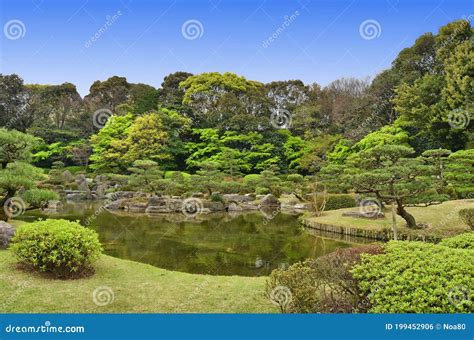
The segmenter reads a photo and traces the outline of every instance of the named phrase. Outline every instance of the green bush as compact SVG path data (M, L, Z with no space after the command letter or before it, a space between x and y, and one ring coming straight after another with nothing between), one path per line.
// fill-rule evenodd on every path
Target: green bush
M243 177L243 183L248 186L253 187L254 187L261 181L262 177L260 174L249 174Z
M326 211L330 210L334 210L346 208L356 207L357 205L355 198L353 197L354 196L341 194L342 195L329 195L326 202L325 209Z
M292 265L286 270L277 269L272 272L266 284L266 295L271 301L279 306L282 312L303 313L314 313L361 312L366 310L366 304L359 291L357 283L350 272L351 267L360 262L360 256L365 253L377 254L383 251L382 246L376 244L365 246L341 249L316 259L311 259Z
M472 229L474 230L474 208L467 208L459 210L459 214L460 218Z
M302 183L304 181L304 177L302 175L298 174L289 174L286 179L287 181L295 183Z
M263 187L257 187L255 190L255 194L260 195L266 195L270 193L271 191L270 189Z
M370 311L377 313L447 313L472 312L474 295L472 274L474 259L474 251L469 249L455 249L427 243L402 241L390 241L385 247L385 253L374 256L363 256L362 264L355 266L352 272L354 276L359 282L360 289L367 297L371 305Z
M213 202L224 202L224 200L221 194L219 193L212 193L210 197L210 200Z
M26 202L27 202L29 206L37 208L42 207L47 204L51 200L58 200L59 196L56 192L48 190L40 189L31 189L27 190L21 194L21 198Z
M452 248L465 249L474 249L474 232L467 232L469 233L464 233L456 236L444 239L438 244L441 245Z
M93 269L92 264L99 258L102 248L99 242L97 233L93 230L83 227L78 223L65 220L46 220L23 225L18 229L12 241L11 249L20 263L37 271L50 273L59 278L71 278L83 276L93 273Z

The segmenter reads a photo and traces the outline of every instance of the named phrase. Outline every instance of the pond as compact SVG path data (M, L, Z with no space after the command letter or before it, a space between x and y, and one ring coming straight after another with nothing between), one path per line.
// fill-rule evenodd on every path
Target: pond
M349 247L354 243L343 240L327 238L323 235L309 232L302 228L297 219L298 215L279 212L227 213L216 213L189 218L181 214L167 214L152 216L144 214L122 213L113 213L101 208L101 202L88 202L84 203L66 203L60 213L47 213L40 211L29 211L22 216L23 220L30 221L40 218L63 218L71 220L79 220L82 225L86 225L97 231L106 254L116 257L149 264L158 267L178 271L203 274L255 276L268 275L274 268L285 268L298 261L311 257L317 257L333 251L338 248Z

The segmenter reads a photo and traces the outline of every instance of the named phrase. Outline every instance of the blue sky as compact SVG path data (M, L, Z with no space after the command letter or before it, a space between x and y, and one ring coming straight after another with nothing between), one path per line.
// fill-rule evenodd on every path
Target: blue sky
M164 76L177 70L195 73L214 71L223 72L230 71L254 80L265 82L276 80L300 79L307 83L315 82L324 85L340 77L372 77L388 66L401 49L411 45L418 36L425 32L436 32L439 27L451 21L474 14L474 1L470 0L372 0L275 1L255 0L232 1L220 0L157 0L1 0L0 73L17 73L28 83L58 84L67 81L76 84L80 93L85 95L93 81L105 79L113 75L125 76L131 82L140 82L159 87ZM183 34L183 24L191 20L190 32ZM267 40L273 35L273 41Z

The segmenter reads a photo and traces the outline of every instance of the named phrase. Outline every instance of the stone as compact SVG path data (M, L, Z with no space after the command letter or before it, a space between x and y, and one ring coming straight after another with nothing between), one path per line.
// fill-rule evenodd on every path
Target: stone
M243 211L243 208L238 204L234 202L232 202L228 205L227 210L230 211Z
M271 194L267 194L262 198L260 202L260 206L265 207L278 207L280 206L280 202L278 201L276 197Z
M63 208L63 203L61 201L57 200L49 200L47 204L47 209L50 210L59 210Z
M11 239L15 233L15 228L11 225L3 221L0 221L0 249L6 249L10 243Z
M172 211L165 205L161 206L148 206L145 211L145 213L150 214L156 214L171 213Z
M253 197L245 195L233 194L224 194L222 196L225 201L232 202L232 201L237 202L248 202L253 200Z
M128 211L137 213L146 212L147 204L148 203L133 202L135 203L131 203L128 207Z
M154 196L152 196L148 198L148 206L164 206L166 203L166 199L162 197Z
M207 201L203 201L203 206L205 209L209 209L211 211L225 211L225 207L223 203L221 202Z
M372 219L385 218L385 216L383 212L376 212L376 211L369 213L365 213L358 211L351 211L349 212L345 212L341 215L350 217L359 218Z

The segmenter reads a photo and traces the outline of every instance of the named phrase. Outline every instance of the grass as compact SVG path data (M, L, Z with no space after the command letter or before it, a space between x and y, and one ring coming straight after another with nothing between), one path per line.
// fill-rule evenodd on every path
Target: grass
M266 277L215 276L190 274L170 271L131 261L119 259L103 255L95 265L96 273L91 277L75 280L59 280L51 279L39 274L18 269L12 254L7 250L1 250L0 255L0 313L111 313L115 312L146 313L196 313L200 312L235 313L254 313L277 312L277 308L263 296ZM101 287L109 287L113 293L113 302L99 307L93 300L94 290L100 291ZM99 301L108 294L98 295Z
M470 229L459 217L458 211L464 208L474 208L474 199L466 200L458 200L448 201L441 204L427 207L410 207L406 209L415 217L417 223L424 223L429 226L425 229L413 231L418 235L431 235L439 237L447 237L459 234ZM308 217L307 219L318 223L355 228L366 230L381 230L391 228L392 222L391 209L385 210L385 218L375 220L342 216L344 212L357 210L357 208L349 208L324 212L324 215L319 217ZM398 231L410 233L412 231L407 228L403 219L397 215L396 218Z

